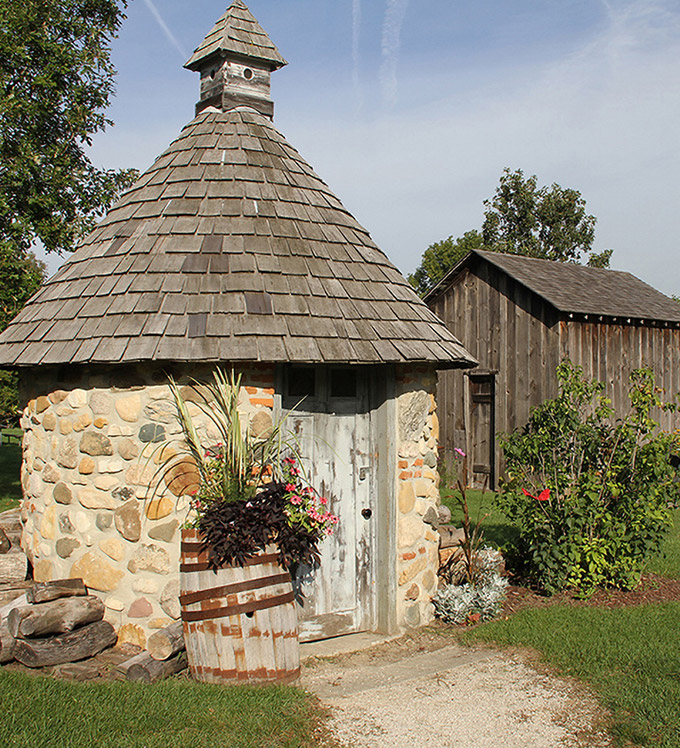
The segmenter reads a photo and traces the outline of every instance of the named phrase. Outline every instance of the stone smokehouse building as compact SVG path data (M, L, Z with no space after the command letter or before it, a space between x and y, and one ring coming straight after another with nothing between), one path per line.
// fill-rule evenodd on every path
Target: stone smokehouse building
M23 417L23 544L37 580L80 576L103 600L121 639L144 645L150 632L177 617L179 530L196 477L178 453L176 471L159 480L158 463L173 450L179 432L167 383L168 373L183 381L208 376L216 364L243 372L242 409L256 434L268 429L274 418L304 397L290 422L302 440L314 485L327 495L340 521L338 534L324 543L322 567L307 584L307 600L299 615L303 640L362 630L390 631L430 620L438 560L437 505L439 498L436 465L438 427L434 396L437 368L468 367L475 363L459 342L420 300L368 234L274 126L269 75L287 63L241 0L235 0L186 65L202 78L197 115L28 304L0 338L0 364L20 369L27 404Z

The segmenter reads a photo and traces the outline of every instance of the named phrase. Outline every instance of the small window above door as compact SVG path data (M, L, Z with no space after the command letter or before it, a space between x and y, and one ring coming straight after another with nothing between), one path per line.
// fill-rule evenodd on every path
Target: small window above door
M350 368L333 368L330 372L330 398L357 398L357 373L356 369Z

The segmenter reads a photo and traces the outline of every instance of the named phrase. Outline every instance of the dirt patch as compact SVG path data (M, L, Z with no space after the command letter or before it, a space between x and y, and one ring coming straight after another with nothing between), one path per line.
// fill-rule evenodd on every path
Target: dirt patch
M522 586L509 586L503 609L503 615L508 616L526 608L548 607L554 605L564 605L612 608L673 601L680 601L680 580L675 580L652 574L644 574L640 583L634 590L599 589L589 598L585 600L577 598L572 591L561 592L549 597Z
M610 745L607 735L600 727L604 722L604 713L583 686L571 680L556 677L544 668L535 668L528 657L519 652L503 653L483 648L461 648L442 635L447 627L435 628L340 658L308 662L304 670L302 685L319 696L322 705L331 709L330 729L340 745L356 748L499 748L578 748L604 748Z

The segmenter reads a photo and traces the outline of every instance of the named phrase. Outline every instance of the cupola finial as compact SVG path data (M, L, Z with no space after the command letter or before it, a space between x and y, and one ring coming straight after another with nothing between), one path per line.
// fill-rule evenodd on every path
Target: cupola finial
M287 64L276 47L242 0L234 1L184 66L201 74L200 100L196 108L197 113L210 105L225 111L242 106L248 106L273 119L274 105L270 95L270 73Z

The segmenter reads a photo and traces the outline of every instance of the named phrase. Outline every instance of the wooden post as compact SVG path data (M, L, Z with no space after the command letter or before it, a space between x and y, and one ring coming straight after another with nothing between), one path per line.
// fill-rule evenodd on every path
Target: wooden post
M15 648L15 659L30 668L44 667L82 660L95 655L116 643L117 635L112 625L105 621L97 621L68 633L44 639L18 639Z

